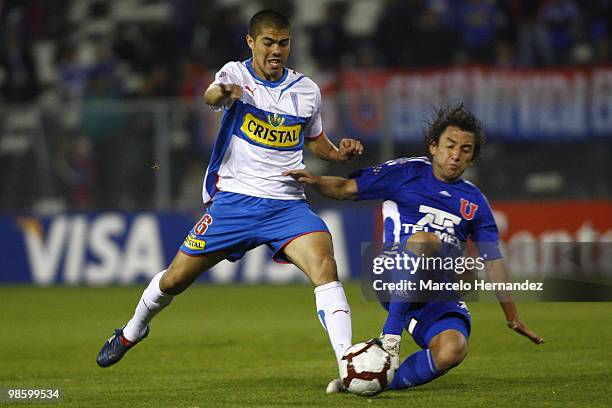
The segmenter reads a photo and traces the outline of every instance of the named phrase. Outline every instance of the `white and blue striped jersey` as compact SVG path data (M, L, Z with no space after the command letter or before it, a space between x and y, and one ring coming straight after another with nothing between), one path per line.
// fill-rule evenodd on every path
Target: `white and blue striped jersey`
M485 260L494 260L502 257L499 247L499 233L489 204L482 192L471 182L461 179L451 183L444 182L435 177L430 160L426 157L397 158L380 165L357 171L350 175L357 183L357 200L383 199L384 242L403 242L416 232L431 232L436 234L441 241L462 250L469 238L475 243Z
M303 186L291 177L281 175L284 170L303 169L303 148L305 140L313 140L322 135L322 128L320 108L321 98L319 87L310 79L286 66L282 77L276 81L268 81L256 76L250 59L242 62L229 62L216 74L214 84L237 84L244 90L241 99L233 102L230 106L216 107L225 110L204 181L203 190L204 203L211 201L216 191L226 191L264 198L296 200L305 198Z

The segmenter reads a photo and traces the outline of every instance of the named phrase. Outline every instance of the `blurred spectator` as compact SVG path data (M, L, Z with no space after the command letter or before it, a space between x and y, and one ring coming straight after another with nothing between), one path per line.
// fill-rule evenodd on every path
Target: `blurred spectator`
M138 97L171 97L177 95L177 84L181 79L176 77L180 74L180 65L175 62L183 57L183 53L191 46L185 44L179 45L182 40L182 36L188 34L175 32L171 26L163 24L150 24L146 25L120 24L113 39L113 50L121 60L126 63L133 78L137 79L138 87L129 94Z
M462 48L469 58L470 61L484 63L493 63L495 59L495 49L499 31L502 29L506 22L503 15L495 3L489 0L467 0L458 7L458 27L460 34Z
M164 64L169 68L173 67L176 60L181 54L182 50L178 47L176 45L174 33L174 28L169 24L147 24L143 26L144 32L150 45L149 47L148 60L149 67L150 67L156 64Z
M568 64L570 61L570 51L575 44L576 34L578 29L579 17L579 10L576 4L573 0L551 0L543 5L540 14L540 19L546 30L553 57L553 63L557 65Z
M519 65L524 67L552 65L553 61L552 51L550 47L545 28L539 23L538 19L543 0L517 0L513 1L509 0L511 4L509 8L516 31L517 57Z
M190 53L195 33L200 7L203 7L203 2L196 0L170 0L172 8L171 25L174 29L174 38L175 46L179 54L184 55ZM211 6L206 3L207 8Z
M72 4L71 2L61 0L57 1L41 0L33 0L32 3L34 18L35 22L32 27L37 27L33 32L37 39L56 42L61 42L63 38L67 38L74 27L68 22L69 10Z
M26 8L17 6L13 2L9 2L3 8L0 2L0 57L0 68L2 72L0 76L0 90L4 100L11 102L28 102L34 99L40 92L35 63L32 53L30 39L30 28L25 18Z
M412 65L416 66L429 67L438 66L450 63L453 59L457 45L456 36L453 30L452 13L450 6L446 1L435 0L426 2L425 6L416 19L415 32L413 39L412 48L414 56Z
M89 68L81 64L78 58L78 52L76 44L70 42L61 46L58 51L57 61L59 72L59 78L58 89L62 98L70 100L80 99L82 96L87 83L90 72Z
M93 204L91 190L93 179L93 172L95 165L94 161L91 141L86 137L79 133L73 134L69 133L61 139L58 150L53 162L57 169L56 171L64 190L64 195L72 208L79 210L91 209Z
M412 48L414 33L414 20L420 11L422 6L420 1L387 0L378 21L376 25L376 31L374 35L374 42L383 58L383 63L389 67L406 67L411 65L416 59Z
M293 1L281 0L261 0L259 10L268 9L274 10L279 12L285 16L292 22L294 14L295 9Z
M102 99L107 98L117 98L122 96L123 86L118 71L118 60L106 44L99 44L96 49L96 57L95 62L90 71L90 79L86 91L88 98Z
M203 96L204 92L212 80L204 65L193 62L188 58L184 58L180 63L181 67L180 82L178 86L178 92L181 97L186 98L199 98Z
M593 0L586 3L585 7L586 27L585 26L586 35L585 35L587 43L591 45L593 50L593 62L599 64L610 63L612 60L612 4L612 0Z
M496 46L496 50L495 65L499 67L509 68L518 66L518 61L517 61L514 47L511 46L511 44L505 41L499 41Z
M101 44L97 50L97 60L94 66L89 67L83 97L83 106L81 122L81 129L83 133L91 142L93 147L95 167L94 175L95 181L94 199L96 200L96 205L106 208L116 204L124 189L123 187L126 176L122 167L121 158L123 154L131 154L123 146L126 134L126 114L115 105L108 104L109 101L115 101L122 96L122 86L117 73L117 61L109 50Z
M359 69L367 70L374 69L383 69L383 65L380 60L380 55L377 51L376 48L368 38L354 38L353 41L354 44L352 52L349 59L350 66Z
M347 9L347 4L344 2L337 1L328 4L324 14L324 20L319 24L310 28L311 40L311 52L320 70L336 70L340 68L343 56L350 46L347 42L349 39L345 28L344 19Z
M96 19L103 19L108 17L110 12L110 6L107 1L101 0L96 0L89 4L88 13L89 17Z
M153 45L143 34L140 26L135 24L119 23L113 33L112 44L112 50L117 57L129 65L132 70L139 72L143 72L149 68L151 62L149 57L152 53L151 48Z
M220 69L223 65L229 61L239 60L248 58L250 54L245 38L248 28L240 16L238 7L231 7L215 10L213 10L217 18L211 21L211 25L209 30L208 51L207 60L210 61L209 66L214 70Z
M143 85L139 94L140 97L155 98L172 97L177 95L177 88L174 75L171 75L167 67L162 62L154 66L146 73Z

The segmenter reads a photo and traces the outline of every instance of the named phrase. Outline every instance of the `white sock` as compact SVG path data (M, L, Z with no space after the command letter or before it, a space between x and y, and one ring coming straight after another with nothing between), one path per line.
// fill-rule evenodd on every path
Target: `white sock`
M342 284L339 281L335 281L316 287L314 291L315 293L317 311L321 323L327 332L338 361L340 361L346 349L351 346L352 332L350 312L350 308L345 295Z
M133 316L123 329L123 336L129 341L137 341L144 335L147 326L154 316L160 312L165 307L170 304L174 296L165 293L160 290L159 285L160 280L165 270L154 276L148 286L144 291L137 306Z

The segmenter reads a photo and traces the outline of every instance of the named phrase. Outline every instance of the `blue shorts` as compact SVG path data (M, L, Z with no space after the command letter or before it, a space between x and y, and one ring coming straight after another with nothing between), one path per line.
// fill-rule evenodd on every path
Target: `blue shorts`
M459 331L468 339L471 331L471 318L465 302L459 301L442 301L438 302L416 303L412 304L405 318L405 328L412 336L414 340L420 347L424 349L428 347L431 340L434 336L445 330L452 329ZM382 302L383 307L388 310L388 302Z
M423 341L424 344L429 345L432 339L437 335L444 331L452 329L462 333L466 340L469 340L470 329L469 325L466 320L456 315L444 315L444 316L432 324L426 332Z
M180 248L183 253L192 256L201 256L208 253L220 250L229 250L228 260L233 261L241 259L246 252L260 245L265 244L274 252L273 259L278 262L289 263L282 250L292 240L302 235L315 232L330 232L323 220L312 211L308 203L304 200L285 200L261 198L236 193L220 192L215 195L215 199L204 215L191 230Z

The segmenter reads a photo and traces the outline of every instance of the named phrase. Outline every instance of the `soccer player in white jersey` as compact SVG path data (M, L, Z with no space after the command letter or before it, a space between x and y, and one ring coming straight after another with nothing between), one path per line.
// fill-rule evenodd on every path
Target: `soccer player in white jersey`
M205 92L204 101L214 109L225 111L204 181L203 198L206 203L212 202L199 222L193 227L168 268L155 276L143 293L132 318L105 343L97 357L98 366L106 367L118 362L131 347L148 335L150 320L203 273L222 260L236 261L252 248L265 244L273 250L276 261L294 264L306 274L315 287L316 312L327 333L338 361L351 343L351 322L350 309L342 285L338 280L330 233L322 220L312 212L305 198L302 184L282 172L304 168L302 151L304 146L321 159L345 163L364 151L361 143L352 139L342 139L338 148L328 140L322 129L320 91L312 80L285 66L290 50L291 33L288 20L276 11L264 10L254 15L250 21L247 42L252 51L252 59L240 62L229 62L217 73L214 81Z
M384 241L388 243L400 243L408 256L447 257L460 257L468 238L476 244L490 280L494 282L507 282L506 266L499 248L499 235L492 212L485 197L475 185L460 178L465 170L474 162L484 141L484 133L480 121L461 104L456 106L441 108L431 122L425 138L429 157L403 158L352 173L348 179L339 177L315 176L302 169L285 172L301 182L310 185L322 194L335 199L368 200L383 199L383 217L385 221ZM467 307L457 294L450 292L439 298L397 293L380 300L389 313L381 336L382 346L392 355L392 367L397 369L393 380L389 385L390 389L410 388L430 382L460 364L467 355L471 321ZM521 321L510 291L496 291L509 328L538 344L544 340ZM422 349L412 354L400 366L399 359L401 335L405 330ZM413 279L455 278L441 275L444 271L435 269L418 271ZM333 380L328 387L327 392L338 392L344 390L340 380Z

